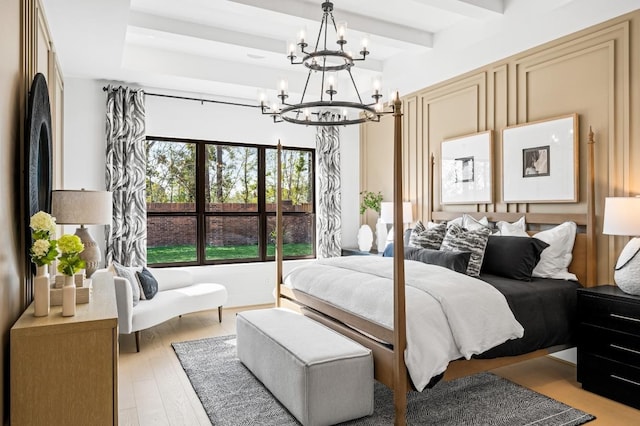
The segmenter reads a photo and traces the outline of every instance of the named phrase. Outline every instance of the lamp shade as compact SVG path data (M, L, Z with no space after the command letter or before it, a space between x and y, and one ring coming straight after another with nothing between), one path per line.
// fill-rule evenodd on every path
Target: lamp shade
M394 211L392 202L381 202L381 212L380 217L383 222L388 223L393 223L393 215ZM412 211L412 207L411 202L403 202L403 223L411 223L413 220Z
M607 197L605 200L603 234L627 236L640 236L640 218L637 217L640 210L640 197Z
M56 219L56 223L60 225L67 224L96 225L110 224L112 219L112 193L108 191L68 190L56 190L52 192L52 214Z

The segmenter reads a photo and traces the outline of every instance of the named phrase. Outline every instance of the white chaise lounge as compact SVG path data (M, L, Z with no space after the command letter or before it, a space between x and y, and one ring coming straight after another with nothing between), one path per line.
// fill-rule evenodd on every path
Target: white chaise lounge
M218 320L222 322L222 307L227 301L228 294L226 288L222 284L208 283L196 283L191 273L187 269L149 268L158 283L158 291L152 299L146 300L141 300L134 306L131 286L126 278L115 276L107 269L98 270L92 275L93 285L110 285L115 286L118 314L119 334L125 334L135 333L136 351L139 352L139 332L175 317L190 313L218 308Z

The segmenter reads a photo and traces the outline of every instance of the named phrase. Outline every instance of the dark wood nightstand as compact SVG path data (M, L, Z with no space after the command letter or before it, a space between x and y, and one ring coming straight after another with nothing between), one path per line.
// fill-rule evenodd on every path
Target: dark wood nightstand
M577 368L577 380L582 383L583 389L593 392L640 409L640 297L628 294L611 285L590 288L582 288L578 290L578 311Z
M378 253L377 251L373 252L366 251L362 251L358 248L342 248L341 255L344 256L367 256L371 255L375 256L378 255L382 256L382 253Z

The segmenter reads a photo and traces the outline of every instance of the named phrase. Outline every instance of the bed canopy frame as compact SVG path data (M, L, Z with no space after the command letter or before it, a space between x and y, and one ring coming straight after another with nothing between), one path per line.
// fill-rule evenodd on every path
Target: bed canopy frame
M397 231L394 235L394 329L389 329L358 315L353 314L313 296L292 289L282 285L283 271L282 237L276 239L276 306L290 307L346 336L372 350L374 361L374 378L393 390L395 411L395 425L406 425L407 393L412 389L405 362L406 332L404 255L403 233ZM577 275L582 285L595 286L596 270L594 180L594 142L593 133L590 128L588 141L587 196L587 210L584 214L474 212L468 213L477 218L484 216L491 222L502 220L512 222L525 215L527 223L535 226L560 224L565 221L574 221L583 232L577 234L573 252L573 261L568 269ZM394 100L394 160L393 225L395 229L403 229L402 195L403 191L402 168L402 121L401 100ZM282 236L282 220L281 187L277 184L276 231L278 236ZM430 220L443 221L460 216L462 212L431 211ZM505 357L504 365L531 358L530 353L519 356ZM433 172L436 161L432 155L430 187L431 205L433 207ZM281 181L281 146L278 142L278 155L277 182Z

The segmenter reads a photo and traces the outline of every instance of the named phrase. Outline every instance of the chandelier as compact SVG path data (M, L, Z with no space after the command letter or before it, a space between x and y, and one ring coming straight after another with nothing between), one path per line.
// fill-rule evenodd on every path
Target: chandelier
M381 116L393 112L394 106L390 101L388 110L384 108L379 82L374 82L372 103L364 103L355 82L351 69L357 61L364 61L369 54L367 38L363 40L358 58L350 52L345 50L347 25L343 23L336 24L333 14L333 3L325 0L322 4L323 15L314 49L309 52L305 31L299 33L297 43L288 43L287 55L292 65L303 65L309 70L299 103L289 103L288 85L284 78L279 84L277 95L279 101L269 105L263 92L260 96L260 105L262 114L273 116L274 122L287 122L306 125L325 126L358 124L370 121L379 121ZM352 85L358 102L346 100L338 96L338 72L346 72L348 84ZM313 76L319 80L319 100L305 100ZM329 37L329 26L335 30L335 41L337 48L332 49L328 47ZM398 97L397 92L393 94L394 102ZM331 116L330 120L326 118L327 113Z

